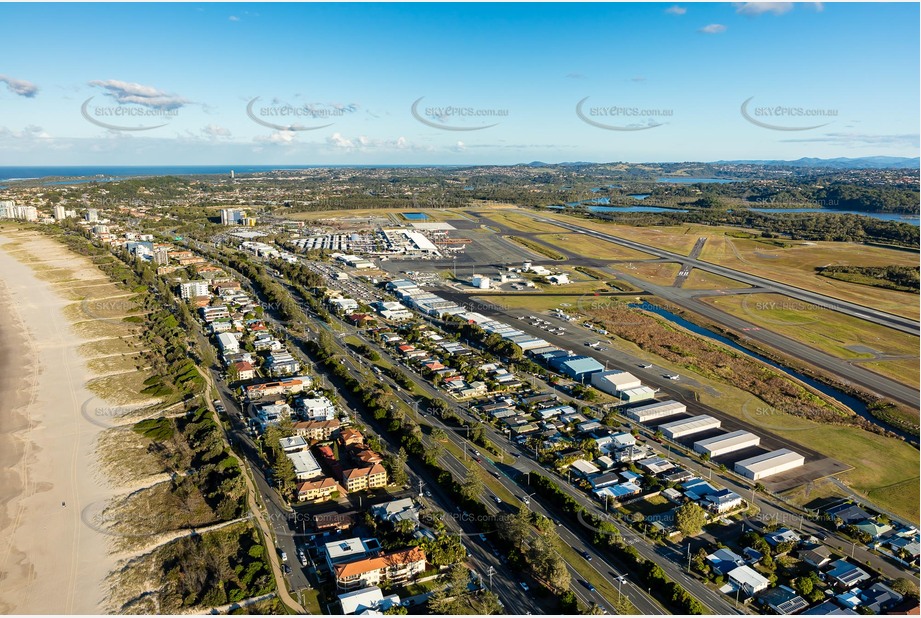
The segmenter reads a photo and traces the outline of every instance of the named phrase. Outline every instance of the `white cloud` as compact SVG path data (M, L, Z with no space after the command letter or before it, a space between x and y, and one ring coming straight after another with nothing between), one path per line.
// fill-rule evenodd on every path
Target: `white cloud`
M266 136L261 135L254 138L255 142L280 145L285 145L294 143L296 134L292 131L283 131L276 131Z
M152 87L140 84L115 80L108 80L104 81L94 80L89 85L99 87L105 90L107 94L113 98L119 103L131 103L141 105L152 109L171 110L180 108L191 101L175 95L171 95Z
M687 10L686 8L676 5L674 5L669 8L665 10L666 13L676 15L682 15L686 14Z
M0 139L30 140L37 139L47 139L51 138L50 134L44 131L42 127L35 125L28 125L20 131L14 131L6 127L0 126Z
M457 141L454 148L455 151L460 152L466 151L466 147L463 141Z
M853 147L862 146L887 147L900 147L919 148L919 134L869 134L852 132L850 133L827 133L820 136L804 138L792 138L779 141L785 142L808 143L825 143Z
M215 124L209 124L201 129L202 134L211 139L224 138L230 138L231 134L230 130L222 126Z
M33 98L39 90L36 84L23 80L17 79L4 75L0 75L0 83L5 83L8 90L14 94L28 98Z
M780 15L788 12L793 9L793 2L738 2L734 4L737 14L750 15L758 15L766 13L771 13L776 15Z
M232 15L230 16L229 16L228 20L234 22L239 22L240 20L240 18L238 16Z
M717 34L725 32L727 28L725 25L719 24L710 24L699 29L699 32L706 34Z
M570 72L572 73L568 73L565 77L568 79L585 79L586 77L584 74L576 72Z
M341 135L340 133L336 132L327 138L327 144L335 148L342 149L354 149L355 145L353 141Z

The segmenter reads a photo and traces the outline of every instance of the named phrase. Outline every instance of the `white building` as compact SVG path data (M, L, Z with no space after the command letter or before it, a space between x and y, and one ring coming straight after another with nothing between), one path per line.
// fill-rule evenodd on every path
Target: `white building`
M309 450L303 450L285 454L291 461L295 469L296 479L304 481L320 477L324 475L320 466Z
M690 418L663 424L656 428L660 431L668 438L674 440L682 437L709 430L719 428L721 424L720 420L708 415L699 415Z
M54 208L54 218L58 221L63 221L66 217L66 211L64 206L60 205L56 205Z
M487 276L474 274L472 278L472 286L479 289L490 289L491 279Z
M393 607L399 606L401 601L399 595L391 595L384 597L380 588L376 586L372 586L338 595L343 615L372 615L379 614Z
M608 394L616 395L625 390L641 387L641 381L629 372L613 370L593 373L591 376L591 385Z
M336 416L336 409L334 404L325 396L321 396L310 398L303 398L299 401L300 405L299 411L309 420L315 420L319 421L326 420L333 420Z
M657 419L684 413L686 412L686 406L673 400L670 400L662 402L654 403L630 409L625 411L625 415L633 420L642 423Z
M37 209L33 206L18 206L12 201L0 201L0 219L12 219L28 221L36 221L38 217Z
M769 580L753 569L748 565L739 566L732 570L727 574L729 581L737 588L741 588L743 592L751 596L762 590L766 589L769 585Z
M229 333L220 333L217 337L217 342L223 355L238 353L240 351L239 342L236 337Z
M735 463L735 471L745 477L755 481L790 470L803 465L805 461L804 456L788 449L779 449L774 451L740 461Z
M740 430L698 441L694 443L693 448L695 452L708 455L712 458L718 457L735 451L760 445L760 437L747 431Z
M179 286L180 297L187 300L197 297L209 296L209 289L207 281L192 281L190 282L181 283Z
M88 209L85 215L85 220L91 223L99 221L99 215L97 209Z

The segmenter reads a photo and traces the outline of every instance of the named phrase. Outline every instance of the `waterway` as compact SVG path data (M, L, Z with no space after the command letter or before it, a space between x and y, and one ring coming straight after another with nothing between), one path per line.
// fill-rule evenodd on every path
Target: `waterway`
M838 210L827 208L791 208L787 209L779 208L751 208L750 211L769 214L808 213L841 214L864 216L884 221L901 222L917 226L921 225L921 220L918 215L910 215L895 213L881 213L846 210Z
M897 434L912 443L916 443L918 439L917 435L907 432L878 419L870 414L866 405L860 400L837 389L787 367L781 365L757 353L750 350L730 339L691 322L664 309L644 301L643 303L631 303L629 307L641 309L654 313L696 334L719 342L750 357L765 363L778 370L804 383L839 402L863 418L878 426Z

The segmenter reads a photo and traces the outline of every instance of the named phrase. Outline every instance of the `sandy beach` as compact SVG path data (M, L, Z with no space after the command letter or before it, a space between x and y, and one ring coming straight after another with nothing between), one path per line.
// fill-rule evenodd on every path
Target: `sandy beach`
M102 582L115 563L107 554L108 537L83 523L81 510L111 498L116 492L101 475L94 450L102 426L90 422L81 413L81 405L94 396L85 386L92 376L77 349L85 342L70 325L62 309L75 301L64 297L59 286L19 259L30 253L41 269L65 267L81 271L78 278L105 277L86 260L74 256L53 241L36 234L11 253L11 238L23 239L20 233L0 230L0 462L0 614L91 614L103 612L106 593Z

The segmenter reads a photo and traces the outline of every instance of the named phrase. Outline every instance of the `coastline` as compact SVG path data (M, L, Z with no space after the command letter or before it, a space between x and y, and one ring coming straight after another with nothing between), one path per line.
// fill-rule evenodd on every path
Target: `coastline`
M86 341L78 335L62 311L70 302L62 296L54 284L39 277L38 272L9 251L11 240L10 227L0 233L0 313L4 317L0 329L0 461L4 464L0 476L0 612L7 614L96 614L104 612L104 580L116 563L108 553L109 537L82 522L82 511L88 507L111 498L117 493L102 475L95 450L98 436L104 429L81 416L81 405L94 396L85 385L93 376L77 349ZM39 264L53 264L64 260L53 255ZM67 266L81 267L78 256L73 255Z

